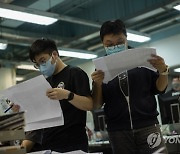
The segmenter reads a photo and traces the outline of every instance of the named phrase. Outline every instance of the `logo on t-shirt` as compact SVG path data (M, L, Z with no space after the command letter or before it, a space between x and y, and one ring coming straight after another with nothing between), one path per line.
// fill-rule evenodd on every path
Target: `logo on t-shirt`
M178 92L172 92L172 96L175 96L180 95L180 94L179 90Z
M60 82L57 87L58 88L60 88L64 89L65 87L65 86L64 82Z
M161 137L159 132L157 132L150 134L147 138L147 142L150 148L154 148L160 145L161 141Z

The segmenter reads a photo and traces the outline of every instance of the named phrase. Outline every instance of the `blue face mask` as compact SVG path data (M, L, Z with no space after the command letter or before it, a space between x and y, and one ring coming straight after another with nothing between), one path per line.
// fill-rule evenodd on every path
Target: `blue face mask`
M105 47L105 48L107 55L108 55L119 52L126 50L126 45L124 44L120 44L122 45L118 45L107 47Z
M53 74L55 70L56 63L52 64L51 62L52 60L52 56L49 60L39 66L41 67L39 68L41 72L46 78L52 75L53 75Z

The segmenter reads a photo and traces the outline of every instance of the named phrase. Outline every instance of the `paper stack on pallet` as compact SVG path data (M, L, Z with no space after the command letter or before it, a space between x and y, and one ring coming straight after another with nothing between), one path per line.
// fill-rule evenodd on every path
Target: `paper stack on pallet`
M24 112L20 112L18 113L14 113L1 116L0 117L0 154L25 154L26 152L26 150L19 145L13 145L12 143L16 141L21 140L25 138L24 127Z

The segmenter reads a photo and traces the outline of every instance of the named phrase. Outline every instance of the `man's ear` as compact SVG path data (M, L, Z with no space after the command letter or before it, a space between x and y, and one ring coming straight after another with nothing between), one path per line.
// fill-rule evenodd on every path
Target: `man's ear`
M59 55L57 51L53 51L52 54L52 56L56 59L58 56L59 58Z

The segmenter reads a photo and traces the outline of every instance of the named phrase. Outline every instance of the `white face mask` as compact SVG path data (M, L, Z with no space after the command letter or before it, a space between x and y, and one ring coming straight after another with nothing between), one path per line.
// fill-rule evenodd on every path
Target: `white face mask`
M105 47L105 48L107 55L108 55L119 52L126 50L127 50L127 48L126 44L120 44L122 45L118 45L107 47Z

